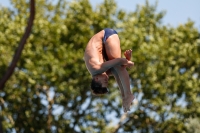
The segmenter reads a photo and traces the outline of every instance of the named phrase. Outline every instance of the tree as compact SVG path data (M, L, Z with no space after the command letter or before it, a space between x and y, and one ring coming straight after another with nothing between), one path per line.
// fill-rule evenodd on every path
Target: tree
M25 32L22 38L21 37L20 43L16 51L12 61L11 64L3 77L0 82L0 89L3 89L5 82L9 79L13 72L15 67L16 67L17 62L19 59L22 51L26 42L26 41L30 34L33 23L35 11L35 7L34 2L35 4L34 0L30 1L31 4L30 5L30 16L28 24Z
M58 133L71 132L114 132L131 132L135 131L142 132L180 132L187 131L187 127L186 120L192 115L199 118L199 74L200 76L199 61L200 52L199 43L199 33L191 21L178 27L162 26L162 19L164 16L164 12L156 12L156 5L150 5L147 1L145 6L138 6L134 12L126 12L117 8L117 3L113 0L106 0L93 9L88 0L77 0L70 2L60 0L56 3L52 3L51 1L37 0L36 5L36 15L33 29L12 77L8 81L5 86L5 90L0 92L0 115L3 119L3 127L5 132L10 132L14 130L18 132L54 132ZM83 58L84 49L89 39L97 32L106 27L115 28L118 32L120 37L122 50L133 48L133 60L136 66L128 72L130 72L132 90L139 101L138 106L134 108L131 113L123 115L120 95L113 78L111 78L109 95L98 97L94 97L90 92L90 76L85 66ZM12 0L13 9L1 8L0 13L2 17L0 20L0 54L0 76L2 76L12 58L12 56L23 33L29 13L27 13L29 2L21 0ZM112 119L108 118L111 113L119 122L112 123Z
M138 8L135 13L131 13L124 21L127 22L123 26L124 32L121 33L126 37L121 41L128 46L135 50L134 51L133 57L135 61L135 70L132 75L133 85L134 85L133 90L137 93L142 95L137 112L132 113L126 123L124 124L123 129L128 130L133 130L138 129L142 132L181 132L186 129L183 121L191 115L195 115L199 116L199 111L195 109L199 103L199 69L199 47L199 32L193 27L193 22L189 22L176 28L162 26L160 23L164 13L155 13L156 6L150 6L147 1L146 6Z
M191 117L187 119L187 124L186 125L188 133L199 133L200 129L199 124L200 126L200 122L199 118L193 118Z

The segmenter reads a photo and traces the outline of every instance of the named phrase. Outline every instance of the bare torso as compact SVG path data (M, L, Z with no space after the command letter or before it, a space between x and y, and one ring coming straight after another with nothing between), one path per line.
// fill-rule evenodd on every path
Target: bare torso
M104 30L103 30L99 32L92 37L88 43L85 50L84 57L85 63L87 68L91 75L95 75L96 74L95 72L96 68L95 67L99 64L103 63L104 62L103 51L103 44L102 40L104 35Z

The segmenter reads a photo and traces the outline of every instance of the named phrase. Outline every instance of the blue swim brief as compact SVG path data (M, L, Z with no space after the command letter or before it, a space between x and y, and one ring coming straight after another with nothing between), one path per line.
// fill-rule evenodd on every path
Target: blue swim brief
M105 28L104 30L105 32L103 39L103 41L104 45L109 36L114 35L112 34L116 34L118 33L114 30L109 28Z

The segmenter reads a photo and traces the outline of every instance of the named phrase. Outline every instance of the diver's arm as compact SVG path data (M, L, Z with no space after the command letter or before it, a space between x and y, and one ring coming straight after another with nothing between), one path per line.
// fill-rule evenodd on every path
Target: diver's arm
M105 72L111 68L118 66L123 66L121 65L125 66L129 66L130 67L134 65L135 64L131 61L126 60L128 59L122 58L115 58L117 59L110 60L100 64L95 65L93 68L92 75L100 74L101 73Z

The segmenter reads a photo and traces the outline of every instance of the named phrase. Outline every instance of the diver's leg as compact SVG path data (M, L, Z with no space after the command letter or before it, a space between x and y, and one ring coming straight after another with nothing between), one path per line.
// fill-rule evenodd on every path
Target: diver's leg
M117 83L121 93L122 99L126 98L125 97L123 87L120 79L117 72L115 72L117 71L113 69L115 68L111 68L112 75L113 75Z
M122 95L123 103L124 110L125 112L129 110L131 104L134 97L131 92L130 90L130 86L129 75L125 67L119 66L117 66L112 69L112 72L117 82L120 89ZM113 34L107 39L105 44L106 53L108 57L109 61L110 60L117 58L121 58L121 53L120 42L119 38L117 34Z
M120 67L120 66L118 67L114 67L112 70L112 72L117 82L122 94L123 106L125 112L129 111L130 107L131 104L134 99L134 97L132 93L131 94L130 85L129 76L127 71L124 67Z

